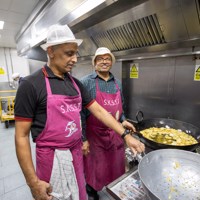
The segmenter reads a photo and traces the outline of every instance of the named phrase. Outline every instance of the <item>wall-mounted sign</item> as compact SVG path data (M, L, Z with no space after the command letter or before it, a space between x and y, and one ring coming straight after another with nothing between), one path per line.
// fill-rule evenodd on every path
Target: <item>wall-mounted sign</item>
M200 59L197 59L196 62L194 76L194 81L200 81Z
M138 69L139 64L137 63L132 63L130 66L130 78L133 78L138 79L139 75L139 67Z
M5 75L5 71L3 67L0 67L0 75Z

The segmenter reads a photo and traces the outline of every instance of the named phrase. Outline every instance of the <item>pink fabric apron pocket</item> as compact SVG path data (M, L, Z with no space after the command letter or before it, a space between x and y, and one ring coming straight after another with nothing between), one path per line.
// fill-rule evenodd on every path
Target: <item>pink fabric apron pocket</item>
M53 165L54 151L53 149L49 148L36 148L36 173L39 178L44 181L49 182Z
M95 126L94 130L91 135L92 136L91 139L93 142L93 143L97 148L98 146L100 151L102 150L100 149L107 150L114 148L114 144L111 142L113 137L112 132L110 129L108 129L96 127Z

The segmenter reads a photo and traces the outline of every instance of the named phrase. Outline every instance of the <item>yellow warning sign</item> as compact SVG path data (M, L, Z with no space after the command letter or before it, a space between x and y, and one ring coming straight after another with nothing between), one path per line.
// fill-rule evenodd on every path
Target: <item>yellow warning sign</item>
M194 81L200 81L200 65L196 65L195 70L194 77Z
M130 66L130 78L133 78L138 79L139 75L139 72L138 63L132 63Z
M1 66L0 69L0 75L5 75L5 71Z

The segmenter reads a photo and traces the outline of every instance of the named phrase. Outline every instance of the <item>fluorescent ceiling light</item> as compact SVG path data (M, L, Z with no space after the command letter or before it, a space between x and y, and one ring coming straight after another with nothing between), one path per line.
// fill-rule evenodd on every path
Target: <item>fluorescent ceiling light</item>
M0 29L3 29L4 25L4 21L0 21Z
M78 7L71 12L72 16L75 16L76 18L80 17L93 9L99 5L106 1L107 0L100 0L96 1L92 0L87 0Z

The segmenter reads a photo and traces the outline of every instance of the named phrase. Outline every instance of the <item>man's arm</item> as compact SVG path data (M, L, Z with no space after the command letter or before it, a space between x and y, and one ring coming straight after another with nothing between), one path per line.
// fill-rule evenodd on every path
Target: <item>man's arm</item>
M30 188L33 196L36 200L49 200L53 198L47 194L47 193L51 192L50 185L50 184L40 180L39 179L36 174L35 171L32 159L30 143L29 138L30 129L31 125L32 122L22 121L16 121L15 124L15 141L17 158L26 180L26 181Z
M116 132L121 135L123 134L125 130L121 124L115 120L113 116L110 114L102 107L95 101L94 103L93 103L88 107L87 108L94 116L102 122L108 127L112 129ZM138 140L134 138L129 134L124 137L124 138L128 147L134 152L134 154L143 152L145 148L143 143L142 143Z
M86 110L84 107L81 112L81 116L82 130L82 139L83 143L82 147L82 151L85 156L89 153L89 142L87 141L86 134Z

